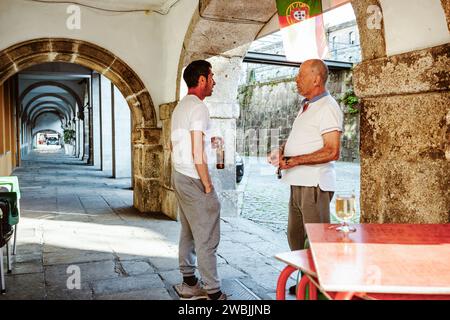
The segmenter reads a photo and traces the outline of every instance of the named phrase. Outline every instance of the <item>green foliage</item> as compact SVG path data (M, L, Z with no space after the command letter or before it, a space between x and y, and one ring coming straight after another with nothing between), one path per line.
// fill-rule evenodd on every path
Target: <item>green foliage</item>
M350 114L355 114L359 113L359 99L355 94L353 90L354 89L350 89L340 98L340 102L347 106L347 112Z
M75 130L71 129L64 129L63 133L64 137L64 143L68 144L72 144L73 141L74 143L75 137Z

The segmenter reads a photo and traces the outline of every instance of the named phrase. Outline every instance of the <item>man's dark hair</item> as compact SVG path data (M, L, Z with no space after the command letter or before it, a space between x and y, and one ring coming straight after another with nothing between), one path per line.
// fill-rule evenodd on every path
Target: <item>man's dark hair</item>
M210 68L212 68L212 66L208 61L204 60L198 60L191 62L186 68L183 73L183 77L189 89L190 88L197 87L200 76L204 76L207 78L210 72Z

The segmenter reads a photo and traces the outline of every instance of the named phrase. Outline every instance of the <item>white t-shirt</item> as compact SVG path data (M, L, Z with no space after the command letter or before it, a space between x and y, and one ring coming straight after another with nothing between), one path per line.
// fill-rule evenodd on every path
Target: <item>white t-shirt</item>
M173 148L172 155L172 159L175 170L180 173L196 179L200 178L194 164L192 153L191 138L190 131L202 131L205 135L205 151L208 155L211 149L210 140L210 116L209 111L204 102L194 95L187 95L180 101L174 110L172 117L171 128L171 140Z
M284 156L290 157L313 153L324 146L322 135L329 132L336 131L343 131L343 114L338 104L331 95L327 95L314 102L311 102L305 112L300 112L294 122L292 130L288 138L284 151ZM335 172L334 161L323 164L309 165L300 165L283 171L282 181L293 186L310 186L314 187L319 186L322 191L335 191L336 177Z

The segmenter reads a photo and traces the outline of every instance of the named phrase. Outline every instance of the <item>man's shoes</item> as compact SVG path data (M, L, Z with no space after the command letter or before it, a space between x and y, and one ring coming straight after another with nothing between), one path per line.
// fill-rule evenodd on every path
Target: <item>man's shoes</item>
M298 286L294 285L290 287L289 288L289 294L294 295L296 295L296 287Z
M192 300L207 299L208 297L206 290L204 290L200 284L200 280L194 286L190 286L183 282L183 283L175 285L174 288L177 293L180 297L181 300Z
M222 293L218 299L215 300L228 300L228 298L226 294L224 293ZM207 299L208 300L214 300L209 297Z

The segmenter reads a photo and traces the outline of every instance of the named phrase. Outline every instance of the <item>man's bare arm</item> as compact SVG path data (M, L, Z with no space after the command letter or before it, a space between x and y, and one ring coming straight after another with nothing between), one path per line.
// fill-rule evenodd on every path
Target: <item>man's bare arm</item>
M288 169L300 165L310 165L326 163L332 161L338 160L340 155L340 138L341 132L337 131L333 131L322 135L324 146L320 149L312 153L298 156L291 157L288 159L282 159L280 162L280 169Z
M205 193L210 193L212 190L212 183L209 174L206 155L205 150L204 136L203 132L199 131L191 131L191 137L192 153L194 161L195 166L201 181L205 189Z

